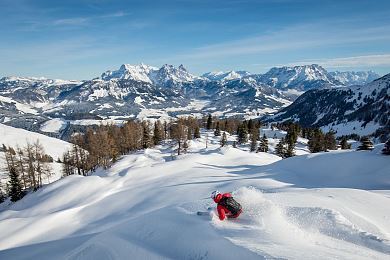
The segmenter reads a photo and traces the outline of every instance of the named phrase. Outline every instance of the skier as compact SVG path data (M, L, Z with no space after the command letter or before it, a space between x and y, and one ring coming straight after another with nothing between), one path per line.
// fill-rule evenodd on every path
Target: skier
M212 192L211 197L217 205L217 210L219 217L220 221L225 219L225 217L230 218L237 218L242 212L242 208L240 204L236 201L235 201L230 193L226 193L222 194L218 191L217 190Z

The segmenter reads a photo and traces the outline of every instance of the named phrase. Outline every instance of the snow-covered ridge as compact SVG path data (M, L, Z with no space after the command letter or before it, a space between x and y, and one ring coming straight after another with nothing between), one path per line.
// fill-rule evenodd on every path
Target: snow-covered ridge
M17 82L36 83L38 83L48 85L56 85L75 84L80 84L84 81L74 80L70 80L54 79L50 79L43 77L23 77L11 76L7 76L9 77L4 77L0 79L1 82L8 82L12 83Z
M354 85L363 85L371 82L374 80L379 78L381 76L376 73L372 71L359 71L355 72L351 71L342 72L338 71L333 71L335 72L329 72L330 75L343 84L347 86Z
M142 82L152 83L152 81L149 77L150 73L154 71L158 71L158 68L142 64L138 65L123 64L118 70L114 70L114 71L109 70L105 72L101 75L101 79L105 80L116 79L130 79L138 81L144 81Z
M123 64L118 70L110 71L110 70L102 74L100 78L104 80L121 79L129 79L158 85L159 86L165 86L169 83L175 84L179 83L188 82L192 82L197 79L199 79L199 77L193 75L188 72L182 64L177 69L175 66L166 64L159 68L143 64L137 65Z
M250 72L246 71L235 71L231 70L233 71L222 72L224 71L219 71L209 72L202 75L202 77L206 78L213 81L227 81L231 80L240 79L244 77L252 75Z
M290 67L272 68L266 73L260 76L260 80L274 87L281 89L295 89L300 91L318 87L328 86L343 85L336 80L322 67L316 64L311 64L313 65L309 65Z
M288 89L305 90L318 87L319 86L330 86L343 85L339 81L335 80L324 68L315 64L310 65L299 66L289 67L285 66L279 68L275 67L271 69L260 77L262 81L274 87L281 89Z

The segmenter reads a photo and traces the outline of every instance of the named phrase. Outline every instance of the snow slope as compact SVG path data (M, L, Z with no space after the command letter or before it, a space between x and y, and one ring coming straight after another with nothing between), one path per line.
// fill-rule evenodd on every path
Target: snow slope
M11 146L16 148L16 146L23 147L28 143L35 143L38 139L44 148L46 153L50 155L55 159L62 156L65 151L71 148L71 144L61 140L33 132L18 128L11 127L6 125L0 124L0 145L4 144L7 146Z
M106 171L101 170L89 177L69 176L28 195L22 200L10 206L0 214L0 259L11 259L141 259L255 259L389 259L390 255L390 159L379 153L381 145L371 152L339 151L328 153L308 154L284 160L272 154L251 153L230 147L219 149L217 140L209 135L209 147L205 148L205 138L191 142L190 152L173 160L170 147L164 146L125 156L110 169ZM209 197L210 192L215 189L222 191L231 191L243 206L244 212L239 219L221 222L213 212L210 216L196 216L196 212L214 205Z
M25 147L27 143L33 144L38 140L42 145L45 151L45 153L49 155L55 160L62 157L64 152L71 149L71 144L67 142L41 134L36 133L28 131L23 129L11 127L6 125L0 124L0 145L4 144L8 147L10 146L14 148L18 147L23 148ZM54 173L48 180L44 179L43 183L51 182L57 180L61 177L61 165L55 162L50 164ZM5 160L4 152L0 151L0 183L5 182L8 177L4 171L6 165ZM46 126L52 129L52 124Z

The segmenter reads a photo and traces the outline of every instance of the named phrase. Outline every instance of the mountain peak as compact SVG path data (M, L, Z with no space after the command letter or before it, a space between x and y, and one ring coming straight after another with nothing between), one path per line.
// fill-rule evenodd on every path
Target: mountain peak
M212 81L227 81L236 79L240 79L246 76L248 76L252 74L247 71L236 71L232 70L230 71L225 71L227 72L219 71L209 72L202 75L202 77L206 78Z
M142 63L139 65L122 64L118 70L114 70L114 71L109 70L105 72L101 75L101 79L105 80L120 79L130 79L143 82L152 83L148 76L149 73L154 70L158 70L156 68Z
M180 64L178 68L180 70L186 71L187 73L187 70L184 66L183 64Z
M118 70L109 70L105 72L101 75L101 79L107 81L111 80L124 79L139 81L162 86L166 86L166 85L192 81L197 78L197 77L189 73L186 69L182 64L177 68L173 65L169 64L165 64L160 68L158 68L140 63L142 64L136 65L126 64L122 64Z
M317 64L310 64L312 65L307 65L288 67L289 66L278 67L274 67L268 71L268 72L261 76L261 80L266 83L277 88L285 89L289 89L306 90L310 88L316 87L316 81L320 85L327 85L331 86L340 85L341 83L333 78L323 67Z
M164 64L157 72L153 77L153 81L158 84L163 86L180 84L184 82L191 82L198 78L198 77L195 76L189 73L186 69L182 64L177 68L176 67L172 65Z

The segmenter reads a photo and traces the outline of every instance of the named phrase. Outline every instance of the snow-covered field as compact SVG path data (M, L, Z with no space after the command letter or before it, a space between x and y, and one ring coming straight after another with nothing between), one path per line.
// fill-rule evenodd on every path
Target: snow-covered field
M205 148L205 137L191 143L189 153L174 159L168 146L162 146L125 156L108 171L101 170L89 177L69 176L28 195L23 199L0 212L0 259L237 259L341 259L390 259L390 158L380 154L381 144L373 152L337 151L327 153L307 154L283 160L274 155L265 153L252 153L231 147L219 148L218 140L209 135L208 148ZM244 213L237 219L221 222L213 212L210 216L196 216L196 212L215 205L209 198L210 192L216 189L225 192L230 191L243 206ZM266 134L270 139L270 144L275 133L269 130ZM304 144L306 140L300 140L300 145Z
M54 133L58 133L63 130L66 126L66 124L67 124L65 120L57 118L55 118L45 122L40 129L41 131L45 132Z

